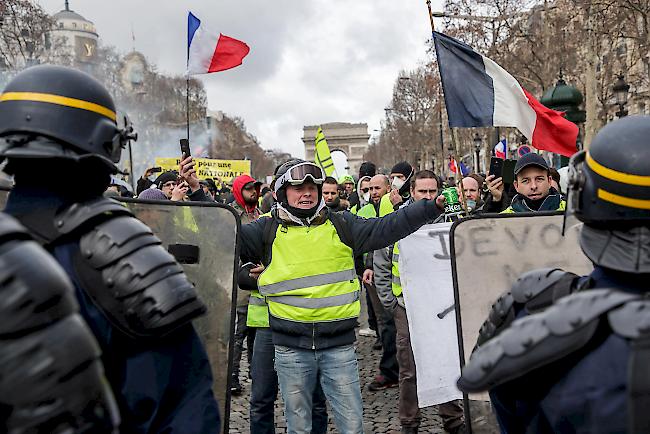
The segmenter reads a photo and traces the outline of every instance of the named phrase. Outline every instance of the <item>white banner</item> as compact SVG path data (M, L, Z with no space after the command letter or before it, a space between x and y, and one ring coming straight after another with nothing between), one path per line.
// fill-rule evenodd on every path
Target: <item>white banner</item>
M399 242L399 262L400 276L409 324L411 342L416 364L418 399L420 408L443 403L462 398L462 394L455 385L460 373L457 334L449 244L449 233L452 223L443 223L425 226Z

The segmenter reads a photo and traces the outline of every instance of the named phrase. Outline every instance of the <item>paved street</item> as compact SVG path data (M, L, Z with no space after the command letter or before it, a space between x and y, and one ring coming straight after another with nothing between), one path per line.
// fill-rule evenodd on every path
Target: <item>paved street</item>
M368 337L359 337L358 344L358 354L360 370L360 377L364 407L364 425L366 434L381 433L400 433L400 426L397 412L398 392L397 387L374 393L367 390L367 386L376 376L380 352L371 348L376 338ZM248 402L250 390L250 380L243 378L248 371L245 355L242 359L241 378L244 392L241 397L233 398L232 405L230 427L230 432L234 434L246 434L250 433L248 418ZM442 433L441 422L434 408L423 409L423 420L420 431L422 433ZM287 433L280 398L276 406L276 433L281 434ZM328 432L335 433L337 432L332 419L330 415L330 427Z

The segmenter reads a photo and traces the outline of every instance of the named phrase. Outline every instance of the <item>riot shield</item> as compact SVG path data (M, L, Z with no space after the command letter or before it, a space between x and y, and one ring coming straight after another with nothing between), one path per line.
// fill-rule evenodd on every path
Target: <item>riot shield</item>
M240 223L239 218L232 208L212 202L170 202L146 201L118 198L122 202L161 239L163 245L182 265L189 279L195 286L201 299L208 308L208 314L194 321L194 325L206 348L211 365L214 379L213 390L219 403L223 423L222 432L228 433L230 405L230 384L232 368L232 347L236 309L236 292L237 288L235 274L238 267L238 251L237 240Z
M578 238L581 225L574 225L568 228L563 235L563 213L525 213L476 216L457 221L451 228L450 244L461 368L469 358L477 340L480 327L488 315L492 304L503 292L507 291L522 273L540 268L555 267L581 275L590 273L593 267L580 248ZM494 432L491 425L495 422L486 422L490 415L488 394L473 394L465 397L466 420L472 432Z

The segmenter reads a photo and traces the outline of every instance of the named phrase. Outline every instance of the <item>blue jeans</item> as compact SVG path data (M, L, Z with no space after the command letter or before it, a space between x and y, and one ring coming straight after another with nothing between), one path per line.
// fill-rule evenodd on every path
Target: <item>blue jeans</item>
M251 371L252 381L250 407L250 434L274 434L274 405L278 390L278 376L273 368L274 352L271 330L267 328L257 328L255 335L255 340L253 346L253 355ZM328 418L325 397L322 390L319 386L314 392L312 413L313 423L313 434L326 434Z
M339 432L345 434L363 434L363 412L356 355L354 345L346 345L320 350L309 350L275 345L275 365L284 402L288 434L308 434L312 432L312 399L314 391L319 383L334 412L334 421Z

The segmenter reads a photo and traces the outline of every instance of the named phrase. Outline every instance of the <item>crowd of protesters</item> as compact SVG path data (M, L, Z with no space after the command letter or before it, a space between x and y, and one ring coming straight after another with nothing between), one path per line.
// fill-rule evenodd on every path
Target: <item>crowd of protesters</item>
M429 222L439 221L444 215L445 196L441 195L443 188L455 188L462 200L465 215L560 210L564 209L564 199L561 192L559 175L540 155L532 153L521 157L514 167L514 183L506 185L500 176L473 173L465 175L458 182L451 176L446 180L429 170L417 170L407 161L397 162L391 169L381 173L372 162L363 162L357 175L326 176L319 187L324 207L332 213L349 213L365 219L381 218L422 199L435 201L441 214L435 220L432 216ZM420 418L417 396L415 363L410 341L407 317L399 283L397 242L387 247L357 255L354 259L356 274L364 290L368 316L368 328L359 328L358 335L376 338L373 348L377 353L378 373L368 387L368 391L375 392L399 386L399 416L403 433L418 433ZM274 406L279 384L276 372L267 368L273 366L274 350L267 306L254 281L246 282L252 268L253 276L262 270L253 265L240 274L240 289L237 300L231 394L236 397L243 393L240 376L249 375L252 379L250 403L251 433L274 433ZM234 178L231 183L211 179L196 181L196 177L187 176L193 170L190 158L180 163L178 171L158 171L154 168L148 169L138 181L136 194L139 199L182 201L214 201L227 204L235 209L245 224L256 221L277 207L277 196L273 188L245 174ZM460 402L453 401L437 406L445 431L453 433L462 432L465 428ZM311 398L312 432L326 432L328 417L324 394L319 382ZM123 181L115 178L106 194L112 195L133 196ZM246 344L249 373L240 373L240 362Z

